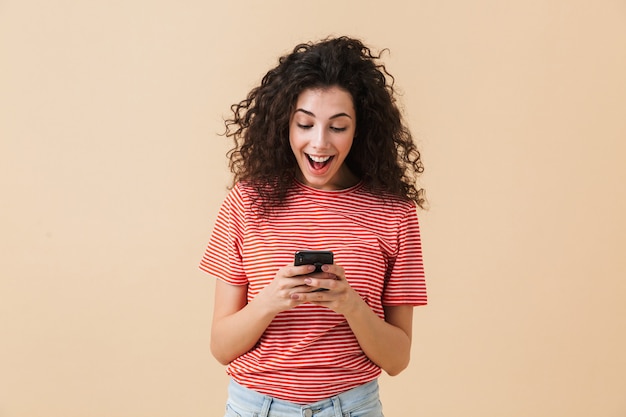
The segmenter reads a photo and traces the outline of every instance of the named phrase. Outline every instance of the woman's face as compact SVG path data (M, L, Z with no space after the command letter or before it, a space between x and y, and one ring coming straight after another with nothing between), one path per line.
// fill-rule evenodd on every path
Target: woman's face
M334 190L346 188L356 184L358 180L343 162L351 149L356 126L356 116L353 101L350 93L336 86L325 88L317 88L304 90L298 97L294 112L291 116L289 134L291 148L297 160L299 169L296 177L303 183L314 188L328 190Z

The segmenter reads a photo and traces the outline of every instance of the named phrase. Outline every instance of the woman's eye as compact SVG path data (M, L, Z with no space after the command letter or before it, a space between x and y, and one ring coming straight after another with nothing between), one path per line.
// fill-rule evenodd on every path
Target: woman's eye
M309 129L313 126L312 125L302 124L298 123L297 126L302 129Z
M330 129L335 132L342 132L348 129L345 127L331 127Z

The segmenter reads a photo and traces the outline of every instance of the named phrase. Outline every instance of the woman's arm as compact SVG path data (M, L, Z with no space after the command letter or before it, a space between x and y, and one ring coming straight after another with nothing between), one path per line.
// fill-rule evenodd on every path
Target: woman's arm
M364 305L346 318L361 347L370 360L375 363L392 376L397 375L407 367L410 359L413 306L408 305L385 307L385 320L380 319L363 300Z
M298 294L298 298L302 303L306 301L325 306L341 314L346 318L362 349L371 361L378 365L390 375L396 375L406 368L409 362L412 336L412 321L413 307L408 305L385 307L385 321L376 315L362 298L347 282L343 268L337 265L327 265L323 267L326 274L307 278L304 282L312 287L320 287L329 289L329 291Z
M215 295L214 310L211 333L211 351L213 355L221 364L226 365L237 357L251 349L262 334L271 321L272 317L266 313L257 311L255 303L247 304L247 285L237 286L228 284L217 278L215 289ZM254 316L254 320L249 319Z
M304 284L304 277L298 277L314 270L314 266L305 265L303 266L287 266L280 269L271 283L262 290L251 302L247 303L247 285L239 286L231 285L219 279L216 280L214 309L211 333L211 352L218 361L225 365L250 350L257 342L278 312L292 308L301 303L297 298L292 298L292 294L298 294L312 290Z

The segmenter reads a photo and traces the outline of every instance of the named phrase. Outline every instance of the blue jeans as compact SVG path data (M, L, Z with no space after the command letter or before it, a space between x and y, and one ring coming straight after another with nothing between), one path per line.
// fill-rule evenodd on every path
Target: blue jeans
M225 417L383 417L382 406L379 397L378 381L375 380L342 393L336 396L310 404L302 405L274 398L246 388L231 380L228 390L229 394L226 407Z

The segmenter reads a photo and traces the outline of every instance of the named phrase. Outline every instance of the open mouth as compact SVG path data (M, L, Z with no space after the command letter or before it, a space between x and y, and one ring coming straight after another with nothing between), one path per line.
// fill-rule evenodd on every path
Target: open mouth
M330 162L334 157L335 156L315 156L307 154L306 155L308 160L311 167L315 170L321 170L329 164Z

